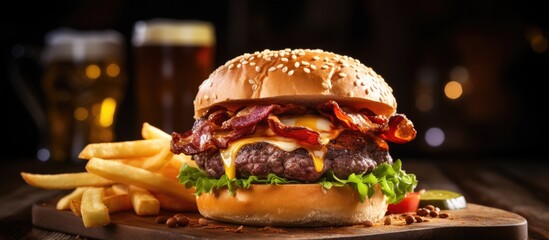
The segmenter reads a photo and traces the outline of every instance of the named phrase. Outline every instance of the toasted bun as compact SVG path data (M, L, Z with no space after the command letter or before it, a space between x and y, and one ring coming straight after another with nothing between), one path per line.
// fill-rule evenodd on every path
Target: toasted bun
M227 189L219 190L206 194L201 194L197 199L197 204L200 214L211 219L238 224L269 226L327 226L360 224L366 220L376 222L383 218L387 210L387 199L376 185L375 194L370 198L360 203L358 193L348 185L341 187L334 187L328 190L317 184L300 184L266 185L255 184L248 189L237 188L236 195L231 195Z
M297 49L287 49L276 51L267 50L239 56L229 61L215 70L201 85L194 101L195 111L195 118L200 118L207 109L215 105L221 105L233 110L249 104L270 103L294 103L314 106L327 100L334 100L341 105L350 106L361 109L366 108L379 115L391 115L395 113L397 105L391 88L382 77L356 59L321 50Z

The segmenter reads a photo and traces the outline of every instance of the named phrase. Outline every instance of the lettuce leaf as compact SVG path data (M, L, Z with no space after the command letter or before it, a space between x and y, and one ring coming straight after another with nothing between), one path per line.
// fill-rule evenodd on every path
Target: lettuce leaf
M418 182L415 175L406 173L402 168L402 163L400 159L392 164L383 163L378 166L369 174L350 174L347 179L337 178L333 172L329 171L316 183L310 184L319 184L328 189L335 187L341 187L347 184L354 188L359 194L360 200L364 201L366 197L370 198L374 193L374 185L379 184L381 190L388 199L388 203L398 203L404 198L407 192L413 192ZM269 174L266 179L260 178L253 176L243 179L230 179L225 175L218 179L211 178L203 171L197 168L191 167L185 164L181 169L178 176L179 182L189 188L195 186L195 195L200 195L203 193L208 193L215 189L227 187L231 194L235 194L237 188L248 188L253 184L285 184L300 183L297 181L290 180L274 175L276 174Z

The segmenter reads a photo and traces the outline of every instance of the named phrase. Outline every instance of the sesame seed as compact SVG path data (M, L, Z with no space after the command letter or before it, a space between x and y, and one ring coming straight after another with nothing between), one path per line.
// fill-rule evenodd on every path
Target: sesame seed
M319 60L319 57L318 56L314 56L313 59L315 60Z
M279 69L283 67L285 65L281 64L279 64L275 67Z
M291 57L294 61L297 57L296 55L292 55Z
M253 66L257 63L254 62L250 62L250 66Z
M243 60L242 65L246 65L248 62L249 61L244 61Z
M210 99L209 98L209 95L205 95L202 97L206 100Z
M305 55L305 52L299 52L298 55L301 56Z
M299 62L295 62L294 66L297 68L301 65L300 64Z
M324 64L324 66L323 64L321 68L323 69L327 69L330 67L328 65Z
M250 84L255 84L255 80L251 79L249 79L248 82Z
M310 65L310 63L306 61L301 61L301 64L306 66Z
M309 73L311 72L309 68L305 67L304 70L304 72Z
M284 62L287 62L288 60L288 58L284 58L286 57L280 59Z
M284 71L284 73L288 71L288 67L284 67L282 70L283 73Z
M290 76L293 75L294 71L295 70L291 70L289 71L288 72L289 77Z
M255 69L256 72L260 72L261 68L258 66L256 66Z
M322 81L322 87L325 89L330 89L331 87L331 83L329 82L324 81L323 83Z
M310 65L310 67L312 70L316 70L318 68L314 65Z
M270 72L271 72L277 69L276 68L276 67L271 67L267 70Z
M228 68L230 70L232 70L234 68L234 64L230 64Z
M345 62L345 63L342 64L342 67L348 67L349 65L349 64Z
M346 77L346 74L342 72L340 72L339 75L341 78Z
M252 86L252 91L254 91L254 93L257 89L258 85L254 84Z
M325 62L329 62L329 58L327 57L325 57L323 61Z
M251 61L256 57L253 56L248 59L250 61ZM256 54L258 54L257 52Z
M240 62L238 65L237 63L237 68L240 68L241 66Z

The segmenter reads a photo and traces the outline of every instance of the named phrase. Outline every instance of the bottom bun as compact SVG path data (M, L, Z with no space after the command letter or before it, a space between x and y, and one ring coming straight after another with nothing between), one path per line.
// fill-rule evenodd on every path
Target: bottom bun
M360 202L358 193L351 187L347 185L343 187L333 187L328 190L318 184L299 184L265 185L255 184L247 189L238 188L235 195L231 195L227 188L215 190L210 193L204 193L197 197L197 206L201 215L211 219L238 224L268 226L329 226L358 224L368 220L375 222L383 218L387 210L387 199L376 184L374 195L370 198Z

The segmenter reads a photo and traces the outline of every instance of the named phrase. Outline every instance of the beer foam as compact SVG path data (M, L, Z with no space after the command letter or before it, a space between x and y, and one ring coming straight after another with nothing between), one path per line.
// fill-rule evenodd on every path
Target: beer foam
M43 56L43 61L50 62L55 60L82 61L88 60L94 61L108 59L116 59L120 60L122 57L124 40L122 35L118 32L113 30L93 31L81 31L65 28L61 28L49 32L46 36L46 47Z
M214 26L209 22L194 20L157 19L154 19L146 21L139 21L135 24L133 37L132 41L134 46L153 45L178 45L201 46L213 46L215 43L215 39Z

